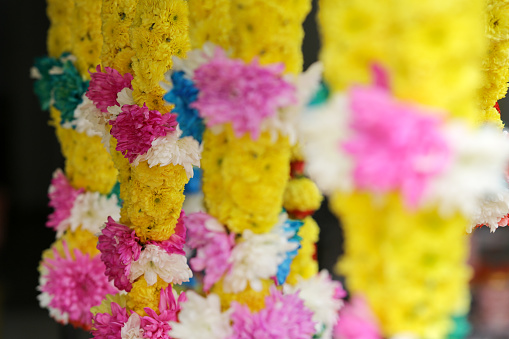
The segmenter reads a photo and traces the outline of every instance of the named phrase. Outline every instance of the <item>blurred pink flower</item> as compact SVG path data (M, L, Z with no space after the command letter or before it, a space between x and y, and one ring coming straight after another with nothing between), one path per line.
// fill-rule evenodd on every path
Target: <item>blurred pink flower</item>
M93 328L91 333L95 339L121 339L121 330L125 323L128 322L129 317L128 313L126 309L121 307L113 301L111 307L112 314L106 313L99 313L95 315L93 324Z
M350 92L353 136L345 143L340 146L354 158L355 166L353 175L358 189L364 189L382 192L400 190L409 206L415 206L423 194L430 179L443 172L450 162L451 152L446 140L440 130L442 119L437 113L421 107L398 101L391 96L386 90L379 88L354 87Z
M270 295L265 298L265 308L256 313L252 313L247 306L238 304L237 302L232 303L233 312L231 316L233 324L233 335L228 339L308 339L312 337L315 332L315 324L312 320L313 312L304 306L304 302L299 298L298 293L284 295L273 286Z
M334 328L334 339L382 339L381 332L376 320L364 298L358 295L352 297L349 302L345 304L339 313L339 319Z
M220 280L224 273L231 268L230 258L233 246L235 245L234 237L234 233L228 234L219 222L209 215L202 212L199 212L188 215L185 219L189 234L188 239L188 245L192 248L196 249L196 256L190 260L190 265L194 271L205 271L203 283L204 283L203 290L208 291L216 282ZM208 229L206 225L207 221L211 225L215 225L215 229Z
M293 104L296 100L294 86L282 78L284 67L283 63L261 66L256 58L248 64L241 60L228 58L225 52L217 47L213 59L195 70L193 80L199 91L198 99L192 103L191 107L197 109L208 127L231 122L236 136L239 137L250 131L252 139L257 139L260 134L260 126L263 119L276 115L278 109Z

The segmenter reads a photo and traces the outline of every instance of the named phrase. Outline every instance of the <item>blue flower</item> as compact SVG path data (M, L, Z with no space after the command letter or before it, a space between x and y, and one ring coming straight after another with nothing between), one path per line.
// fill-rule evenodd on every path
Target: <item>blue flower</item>
M194 175L185 186L184 192L185 196L186 194L190 194L197 193L201 191L202 171L200 168L195 167L194 169L193 167L194 173Z
M284 284L290 272L290 266L293 260L297 254L300 247L300 242L302 239L297 233L304 223L300 220L287 219L284 224L283 227L284 232L287 234L289 243L290 242L298 243L298 247L295 249L286 253L286 257L282 263L278 267L278 271L276 275L277 281L279 285Z
M183 132L182 137L191 136L201 143L202 141L202 136L205 129L205 125L197 110L190 107L190 104L197 100L199 90L194 85L193 81L185 77L182 71L172 72L171 79L174 87L163 97L166 101L174 104L175 106L171 113L177 113L177 121L180 127Z

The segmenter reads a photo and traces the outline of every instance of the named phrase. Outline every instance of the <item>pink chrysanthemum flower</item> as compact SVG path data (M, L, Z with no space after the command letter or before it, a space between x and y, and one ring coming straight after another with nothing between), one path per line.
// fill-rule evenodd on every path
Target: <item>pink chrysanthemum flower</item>
M436 112L426 111L424 108L395 100L386 90L379 88L354 87L350 93L352 116L351 128L353 129L353 137L341 146L355 159L354 179L358 188L386 192L400 189L409 206L415 206L423 194L430 179L444 171L450 162L451 152L446 140L440 130L442 119Z
M66 243L62 242L65 255L62 258L57 250L53 248L54 259L45 259L42 263L44 269L41 279L43 282L39 288L41 292L49 294L50 299L48 307L59 310L63 314L67 314L69 323L86 329L90 328L92 320L92 314L89 309L100 304L107 294L114 294L118 292L114 287L110 285L104 273L105 267L98 255L92 258L87 254L81 253L78 249L74 249L74 259L71 254Z
M146 244L156 245L163 249L170 254L176 254L185 255L184 246L186 239L186 229L184 221L185 217L185 212L182 210L179 218L175 228L175 232L171 235L169 239L164 241L150 241Z
M375 318L365 300L359 296L355 296L339 311L339 319L334 328L334 339L381 339L382 337L380 329Z
M165 137L167 133L175 131L177 123L175 114L162 114L156 110L151 110L144 104L142 108L136 105L126 105L122 106L122 111L115 119L108 122L112 125L111 135L117 139L117 145L116 150L121 152L131 163L140 155L144 154L150 149L153 140L159 137Z
M86 95L96 106L102 113L108 113L107 107L112 106L117 106L117 95L122 89L126 88L133 89L131 83L133 79L132 74L127 73L123 76L115 69L107 67L103 68L105 72L100 71L102 66L98 65L95 73L90 72L91 80Z
M97 313L93 319L93 328L91 332L95 339L121 339L121 330L125 323L128 322L129 317L128 313L126 309L121 307L117 303L113 302L111 304L111 314L107 313Z
M230 255L235 244L234 239L234 233L228 234L222 225L216 220L207 214L202 212L197 212L186 217L186 222L189 234L188 246L192 248L196 249L196 256L190 260L190 265L194 271L205 271L204 282L204 290L208 291L216 282L220 280L224 273L231 268Z
M313 313L309 309L305 307L303 301L298 297L298 293L284 295L279 291L272 287L270 295L265 298L265 308L257 313L251 313L248 307L234 302L233 305L233 312L231 318L233 322L233 335L228 339L308 339L312 337L315 332L315 324L312 320Z
M106 264L106 271L105 273L109 280L113 280L116 287L121 290L125 290L129 292L132 288L132 284L129 280L129 275L132 262L139 259L141 251L141 246L139 243L139 239L136 235L135 231L124 225L117 223L109 216L107 223L98 238L98 243L97 247L101 252L101 260Z
M181 303L186 301L186 297L184 292L182 292L176 301L175 296L170 285L166 289L162 289L160 293L159 310L160 314L159 315L153 310L149 308L143 308L147 314L147 316L141 318L141 327L144 333L144 338L155 339L170 339L169 332L171 330L170 321L177 321L177 314L181 308L180 302Z
M84 192L84 189L75 189L71 186L64 173L59 168L53 175L48 195L50 199L49 206L54 208L54 212L50 214L46 223L46 226L52 228L56 231L61 232L65 231L66 226L61 223L70 217L72 208L78 195Z
M294 87L282 78L284 67L283 63L266 66L261 66L256 58L249 65L238 59L230 59L222 49L216 48L213 59L196 69L193 78L195 85L199 90L198 99L191 104L192 108L198 109L201 117L205 119L206 125L210 127L220 124L231 122L236 135L239 137L249 131L252 138L257 139L260 133L260 126L263 119L276 115L278 109L292 104L296 102Z

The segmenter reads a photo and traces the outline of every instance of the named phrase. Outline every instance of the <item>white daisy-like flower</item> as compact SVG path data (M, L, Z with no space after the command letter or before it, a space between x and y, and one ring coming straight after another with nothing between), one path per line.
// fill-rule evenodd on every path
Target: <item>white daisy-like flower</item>
M211 293L207 297L203 297L192 291L186 292L187 301L181 304L181 309L178 316L178 322L170 322L171 330L169 334L172 338L181 339L222 339L230 337L233 333L230 324L230 319L231 309L225 312L221 312L221 305L219 297L215 294Z
M99 136L103 137L105 134L109 134L105 126L105 122L104 115L88 97L84 93L82 97L82 102L76 108L74 112L74 117L73 121L64 123L63 127L68 128L72 128L76 129L79 133L85 133L91 137L95 136Z
M323 67L320 62L316 62L309 67L306 71L297 76L289 74L285 76L285 80L295 86L296 91L295 95L297 100L295 104L279 110L277 114L263 120L261 126L262 131L269 131L269 132L274 143L280 134L288 137L290 144L294 144L298 141L297 133L299 122L299 116L304 109L319 86Z
M509 189L505 186L500 192L486 196L481 200L476 208L471 213L472 215L470 224L467 230L470 233L476 225L485 225L489 227L491 232L493 232L499 227L498 222L509 213Z
M353 158L341 149L341 144L348 139L350 135L348 125L350 114L346 95L336 94L326 103L308 111L303 116L301 122L299 131L300 135L300 142L304 151L307 165L306 170L309 175L318 186L323 193L330 194L337 190L349 191L353 189L354 185L352 174L354 166Z
M182 165L186 172L188 178L192 178L194 173L193 170L193 166L199 167L200 165L201 152L199 143L193 138L189 136L188 137L180 138L182 132L178 126L175 131L166 135L165 137L161 137L154 139L149 150L144 154L137 157L133 163L134 167L143 161L147 161L150 167L157 166L155 165L165 166L169 164Z
M312 320L317 323L317 330L321 329L322 324L326 326L321 338L326 339L331 339L333 328L338 319L338 313L343 305L343 300L335 298L335 293L339 283L331 279L329 273L323 269L320 273L309 279L305 280L300 280L295 286L284 284L284 292L287 294L299 292L299 297L304 301L304 305L313 312L313 316Z
M279 224L275 226L271 232L262 234L256 234L249 230L245 230L242 235L242 240L233 248L230 259L232 263L232 270L224 277L223 284L223 288L226 293L236 293L241 292L246 289L248 283L253 290L258 291L262 290L262 279L267 279L277 274L279 264L283 262L286 257L286 253L298 248L299 244L295 242L288 242L288 234L283 230L281 221L285 218L281 216Z
M144 339L143 334L144 332L142 328L141 330L141 320L139 316L136 312L133 312L130 316L127 322L122 326L121 331L121 338L124 339Z
M507 185L504 179L507 166L509 162L509 141L500 131L487 126L472 132L465 124L454 123L446 126L444 134L448 141L453 155L451 163L445 171L431 182L429 189L425 194L424 203L437 205L441 214L445 216L449 216L458 211L467 216L475 223L486 218L483 222L489 222L491 227L496 227L495 219L503 213L499 210L505 205Z
M180 284L183 282L187 282L192 276L192 272L187 264L187 260L184 255L176 254L169 254L163 249L156 245L147 245L143 251L142 251L138 260L132 263L129 277L131 282L132 282L142 275L143 275L148 285L150 286L155 284L158 276L166 282Z
M120 217L120 208L118 205L118 199L115 194L109 198L96 192L85 192L85 193L78 195L71 210L71 215L64 222L74 232L80 225L82 229L89 230L91 233L96 234L100 232L102 226L107 220L108 216L110 216L117 221Z

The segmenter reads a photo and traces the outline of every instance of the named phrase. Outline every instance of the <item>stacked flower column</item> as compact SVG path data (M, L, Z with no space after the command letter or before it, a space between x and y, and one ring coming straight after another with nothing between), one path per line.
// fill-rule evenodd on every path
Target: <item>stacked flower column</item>
M403 1L343 1L321 0L319 18L323 44L321 58L324 64L324 78L332 93L348 90L347 103L336 94L329 103L342 110L327 123L336 127L337 142L331 139L335 150L343 149L350 158L337 163L329 161L329 174L338 169L334 177L324 178L324 166L310 164L310 173L332 197L331 208L343 221L345 236L345 254L338 267L346 276L349 289L354 293L363 294L379 319L384 335L388 337L404 333L423 338L443 338L452 328L451 316L465 313L468 309L468 282L470 271L466 264L468 242L464 232L468 222L464 212L432 199L416 198L420 193L405 165L397 165L399 160L420 153L418 143L412 144L415 135L436 132L411 126L408 113L403 107L410 107L410 102L433 107L420 119L432 121L433 114L448 119L445 112L472 125L477 119L476 89L480 79L480 64L484 49L482 34L481 1L443 3L438 1L413 2ZM437 144L438 136L428 134L428 147L423 154L449 152ZM409 104L401 104L401 110L386 101L390 95ZM326 154L323 150L310 147L307 154L315 162L317 153ZM417 173L426 173L435 169L416 167ZM388 126L390 112L400 112L400 122L396 113ZM315 135L329 133L324 129L318 129ZM388 116L376 121L386 111ZM447 163L436 162L438 167ZM359 87L370 83L372 87Z
M108 215L119 216L118 198L115 194L117 172L109 155L101 144L101 138L78 123L82 107L80 103L88 85L88 69L98 62L102 39L100 32L101 22L99 18L101 1L80 1L54 0L48 2L47 11L51 24L48 34L48 44L49 58L38 59L32 72L36 79L35 90L44 109L49 108L51 116L51 124L55 127L65 160L65 174L59 170L55 172L49 192L50 204L55 210L49 217L47 226L57 230L57 240L44 252L40 267L41 276L39 289L42 293L39 298L42 307L48 308L51 316L61 323L70 323L77 327L90 329L92 318L90 308L99 304L107 293L115 293L116 289L108 283L104 273L105 268L96 249L97 233Z

